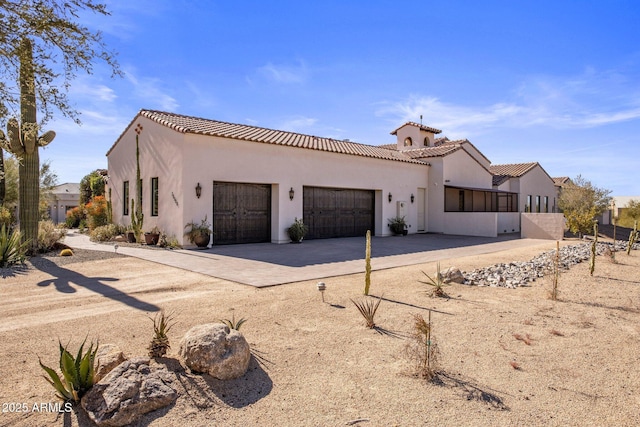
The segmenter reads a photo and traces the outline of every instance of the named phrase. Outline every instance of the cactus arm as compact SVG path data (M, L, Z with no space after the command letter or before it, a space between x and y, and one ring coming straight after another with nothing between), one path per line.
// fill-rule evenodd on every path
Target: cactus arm
M17 156L21 156L24 152L24 148L21 143L20 138L20 129L19 122L14 118L10 118L7 124L7 137L9 145L9 151Z
M47 145L52 142L56 135L55 131L50 130L41 135L38 139L38 146L40 147L44 147Z

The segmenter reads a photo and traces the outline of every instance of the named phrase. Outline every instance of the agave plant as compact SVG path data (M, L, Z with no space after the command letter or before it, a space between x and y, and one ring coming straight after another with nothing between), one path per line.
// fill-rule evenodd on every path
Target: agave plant
M21 243L21 234L18 230L8 231L4 224L0 229L0 267L5 268L11 265L19 263L23 263L26 258L26 253L29 246L29 242Z
M419 282L434 287L434 288L429 294L433 297L437 297L448 298L448 296L444 290L444 287L449 285L445 283L441 274L440 264L438 261L437 266L436 278L433 278L423 271L421 272L427 277L426 281L419 280Z
M236 323L235 319L235 315L234 313L231 320L227 319L220 319L220 322L228 326L230 329L235 330L239 330L240 328L247 320L246 318L242 318L237 321Z
M352 302L357 308L365 320L366 327L371 329L376 326L374 320L375 315L382 299L381 297L376 299L368 296L363 299L358 301L351 300Z
M171 328L175 325L172 314L166 314L163 310L152 319L154 326L154 335L147 349L149 350L149 357L153 358L162 357L166 354L170 346L169 340L167 334Z
M99 346L96 342L95 349L92 341L86 353L82 353L86 342L86 338L79 349L75 358L59 341L60 357L59 361L62 379L55 370L44 365L39 358L39 364L43 368L50 378L44 377L56 390L56 396L62 400L77 403L84 394L93 386L94 382L95 366L94 367L95 356Z

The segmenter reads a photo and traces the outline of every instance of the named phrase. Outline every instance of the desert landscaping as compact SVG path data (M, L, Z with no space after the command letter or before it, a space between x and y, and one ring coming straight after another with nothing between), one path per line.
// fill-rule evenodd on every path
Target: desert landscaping
M145 356L153 333L153 316L160 309L173 313L177 322L168 334L172 346L167 355L152 362L153 366L165 366L171 374L164 380L179 395L173 404L142 416L134 426L244 426L253 425L304 426L545 425L568 426L601 425L632 426L640 424L640 377L637 365L640 349L640 253L616 252L616 262L598 255L593 277L585 261L560 274L558 301L550 300L551 280L547 277L515 289L457 284L444 287L450 298L430 298L430 287L418 281L437 270L435 262L372 272L370 294L382 299L375 318L376 328L368 329L352 301L362 299L364 273L327 278L323 302L314 280L259 289L114 253L79 251L72 257L37 257L26 268L7 271L0 283L1 300L0 399L4 405L0 420L2 426L92 425L83 410L53 412L32 410L35 404L56 402L53 389L45 380L37 359L54 368L58 361L58 339L74 352L86 337L103 345L114 344L129 358ZM183 368L177 346L185 332L196 325L234 318L247 318L240 330L250 345L252 356L247 373L238 379L224 381ZM426 317L431 310L432 338L438 349L437 377L430 381L417 376L408 353L415 313ZM553 241L528 248L441 261L442 269L452 266L467 271L500 263L529 260L556 247ZM564 246L582 243L571 238L560 243ZM26 402L27 412L16 412ZM62 281L59 272L72 279Z

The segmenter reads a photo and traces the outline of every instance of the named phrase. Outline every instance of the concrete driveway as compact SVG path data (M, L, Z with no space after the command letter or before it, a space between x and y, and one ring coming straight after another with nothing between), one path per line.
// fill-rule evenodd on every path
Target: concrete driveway
M309 240L299 244L276 244L268 243L218 246L208 249L153 250L140 247L119 247L118 252L127 255L207 275L257 287L262 287L364 272L365 237ZM415 234L407 236L372 237L372 269L377 270L436 261L465 256L483 254L537 245L550 241L533 239L520 239L518 235L502 235L496 238L426 234ZM107 251L114 251L113 244L99 244L90 242L87 236L73 232L67 235L65 243L73 248Z

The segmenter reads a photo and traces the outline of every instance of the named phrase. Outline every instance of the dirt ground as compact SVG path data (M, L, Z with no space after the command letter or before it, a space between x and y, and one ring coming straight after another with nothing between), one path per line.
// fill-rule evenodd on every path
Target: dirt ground
M314 281L257 289L128 257L56 265L54 261L0 279L0 403L0 426L90 425L83 412L59 413L33 411L34 405L56 401L53 390L42 376L37 357L50 366L57 365L58 339L76 349L85 337L120 346L129 357L145 355L152 333L151 317L159 308L174 312L178 322L169 334L172 346L167 358L158 360L176 372L172 385L181 395L173 406L145 415L137 426L347 426L420 426L435 425L496 426L501 425L540 426L640 425L640 251L616 254L617 264L600 255L592 278L585 262L560 275L560 300L549 300L550 281L544 279L519 289L476 287L455 284L445 289L450 299L429 298L427 286L418 282L423 270L430 274L436 270L433 263L373 272L371 294L382 297L374 329L367 329L351 300L362 298L364 274L328 278L324 304ZM178 360L178 342L191 326L233 317L249 319L240 329L252 347L253 358L246 376L226 382L184 371ZM411 341L413 314L426 314L432 312L433 337L439 349L439 380L431 383L415 376L405 348ZM465 271L502 262L526 260L555 247L555 242L533 248L447 260L441 267L457 266Z

